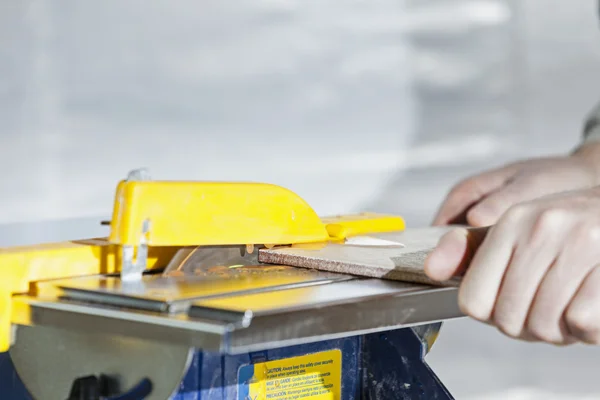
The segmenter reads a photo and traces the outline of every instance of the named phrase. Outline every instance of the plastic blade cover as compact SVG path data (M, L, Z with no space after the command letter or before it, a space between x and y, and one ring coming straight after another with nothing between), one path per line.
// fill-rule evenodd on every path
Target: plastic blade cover
M329 236L325 225L311 207L295 193L276 185L253 183L155 181L122 181L117 188L111 225L110 241L115 244L135 246L139 243L144 221L149 221L148 246L177 246L305 243L327 241Z

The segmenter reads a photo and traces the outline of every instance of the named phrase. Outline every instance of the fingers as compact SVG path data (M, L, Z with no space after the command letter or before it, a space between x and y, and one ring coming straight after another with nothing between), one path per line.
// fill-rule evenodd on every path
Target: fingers
M571 336L585 343L597 345L600 344L600 266L595 266L587 276L573 298L564 315L565 324Z
M560 214L547 213L540 216L530 217L525 210L519 220L515 219L513 229L521 228L516 240L512 257L507 267L495 304L492 318L495 325L506 335L516 338L527 336L526 327L526 321L539 286L558 256L560 245L563 240L564 232L561 225L564 221Z
M515 234L518 230L512 220L519 220L511 214L509 218L504 219L491 228L475 254L465 274L460 287L458 299L461 310L473 318L485 322L491 321L497 297L504 278L505 273L512 260L517 238Z
M574 341L563 318L564 313L582 282L590 272L600 257L593 226L584 220L579 220L575 223L569 220L577 212L558 210L553 210L551 215L555 217L554 236L560 239L558 243L562 243L558 257L549 270L541 283L530 311L526 328L534 335L547 343L561 344Z
M516 166L508 166L503 168L491 171L466 180L455 186L450 192L443 203L434 219L433 224L437 226L458 223L466 223L466 214L470 207L475 204L487 195L503 186L508 179L516 171ZM475 225L479 227L485 225Z
M562 254L553 264L540 284L537 293L533 302L524 328L533 336L541 341L558 345L566 344L572 342L569 331L563 319L563 315L572 297L575 293L583 277L578 273L581 268L576 268L569 274L569 269L575 266L571 263L566 263L566 258Z
M510 337L531 341L541 341L557 345L569 345L579 340L587 343L600 344L600 268L593 268L600 258L600 250L597 245L600 233L593 223L587 223L588 214L582 213L583 207L578 199L571 203L580 207L579 211L554 207L546 208L540 202L519 205L510 209L490 231L476 252L464 276L459 292L459 306L465 314L483 322L491 324Z
M445 280L464 273L457 298L461 310L470 317L495 326L509 336L524 340L566 345L581 341L592 344L600 344L600 246L600 193L597 188L576 192L568 192L513 206L503 214L496 225L482 231L462 229L453 231L444 236L426 261L425 271L432 279ZM477 236L478 231L486 234Z
M434 250L430 253L425 262L424 268L427 275L432 279L439 281L444 281L463 274L470 262L477 249L483 241L489 228L481 228L473 229L459 228L449 232L442 237Z

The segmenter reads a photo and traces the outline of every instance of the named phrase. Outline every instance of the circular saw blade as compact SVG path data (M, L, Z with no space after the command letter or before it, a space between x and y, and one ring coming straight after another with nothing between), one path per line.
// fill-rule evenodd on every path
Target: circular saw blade
M247 246L198 246L196 247L186 247L178 251L165 270L163 274L166 276L181 276L192 275L196 276L208 272L212 269L233 268L243 266L252 266L263 265L258 260L258 248L248 249Z

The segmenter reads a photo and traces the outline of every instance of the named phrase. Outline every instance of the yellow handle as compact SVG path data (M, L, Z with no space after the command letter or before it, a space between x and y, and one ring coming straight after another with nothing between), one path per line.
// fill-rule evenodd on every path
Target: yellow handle
M350 237L355 236L377 233L381 233L397 231L401 231L405 229L405 222L401 217L374 213L363 213L359 214L354 214L321 218L326 225L328 233L332 239L344 240Z

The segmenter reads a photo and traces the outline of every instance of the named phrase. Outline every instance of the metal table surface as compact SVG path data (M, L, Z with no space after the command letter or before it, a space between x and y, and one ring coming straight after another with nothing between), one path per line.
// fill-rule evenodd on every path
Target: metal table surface
M151 291L130 294L118 287L114 292L105 277L80 278L41 284L39 297L20 296L14 299L23 307L29 307L30 311L24 321L14 320L15 323L32 324L82 331L120 335L180 344L228 354L236 354L359 335L433 323L461 316L456 299L456 289L449 287L433 287L374 279L345 277L321 279L318 272L314 277L299 284L293 282L280 285L275 276L272 286L247 290L249 279L243 283L241 291L232 281L230 289L219 293L190 290L175 290L152 297ZM58 297L46 295L52 286L62 293ZM178 287L171 282L170 286L154 285L164 291ZM180 278L180 284L189 285L188 279Z

